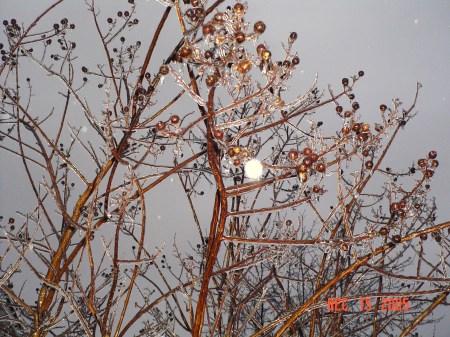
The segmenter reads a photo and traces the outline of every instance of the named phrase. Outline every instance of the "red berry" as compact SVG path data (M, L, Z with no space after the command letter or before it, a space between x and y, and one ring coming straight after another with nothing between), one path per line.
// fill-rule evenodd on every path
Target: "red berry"
M316 171L320 172L321 173L325 172L326 168L326 165L323 163L318 163L316 166Z
M353 123L352 130L352 131L357 132L359 132L361 128L361 125L358 123L354 124Z
M159 121L156 125L156 129L159 131L160 131L164 130L166 125L163 121Z
M293 149L292 149L288 152L288 156L290 160L295 161L295 160L299 158L298 157L299 155L297 150Z
M306 173L307 171L307 166L304 164L300 164L296 169L297 173Z
M308 167L310 167L313 163L313 162L309 156L306 156L303 160L303 164L304 164Z
M213 132L215 133L213 133L215 138L220 140L223 139L224 133L222 130L218 129Z
M205 59L211 59L213 56L213 52L209 50L205 51L204 55Z
M426 170L425 172L425 176L428 178L430 178L434 175L434 171L430 170Z
M383 235L387 235L389 231L386 227L381 227L379 231L380 234Z
M237 68L236 68L238 72L242 74L246 74L251 69L252 65L249 61L245 60L243 61L242 61L238 64Z
M208 35L213 34L215 29L214 30L214 25L210 22L206 23L202 28L202 31L204 35Z
M399 211L400 207L399 203L395 202L393 202L390 206L391 213L397 213Z
M170 117L171 122L174 124L178 124L180 120L179 116L178 115L174 115Z
M182 47L179 52L179 55L183 58L189 58L192 54L192 50L190 48L186 47Z
M292 42L296 40L298 36L299 35L295 32L291 32L289 38L291 42L292 40Z
M239 14L243 14L245 12L245 8L243 4L241 3L237 3L235 4L233 9L234 13Z
M245 34L243 32L239 31L240 32L235 33L235 38L236 42L240 44L244 42L246 38Z
M219 24L222 24L224 20L223 19L223 13L219 13L221 12L217 13L214 16L214 21Z
M266 50L266 48L264 44L259 44L256 49L257 53L260 54L265 50Z
M312 191L315 193L319 193L321 190L320 186L316 185L314 185Z
M254 25L254 31L258 34L263 34L266 29L266 27L265 23L261 21L257 21Z
M306 156L310 156L308 155L312 154L312 150L309 148L307 147L303 149L303 154Z
M418 162L418 166L421 168L425 168L427 166L427 162L426 160L422 158L423 159L419 159Z

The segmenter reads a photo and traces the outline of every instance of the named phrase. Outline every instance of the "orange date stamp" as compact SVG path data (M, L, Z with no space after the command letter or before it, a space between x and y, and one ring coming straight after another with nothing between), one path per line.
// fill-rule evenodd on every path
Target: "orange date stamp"
M378 303L380 311L408 311L410 307L409 298L405 297L381 297ZM328 311L337 312L344 312L349 311L348 303L350 299L346 298L339 298L328 298L327 305ZM373 310L376 302L377 302L377 298L372 299L371 297L359 297L359 307L361 311L369 311Z

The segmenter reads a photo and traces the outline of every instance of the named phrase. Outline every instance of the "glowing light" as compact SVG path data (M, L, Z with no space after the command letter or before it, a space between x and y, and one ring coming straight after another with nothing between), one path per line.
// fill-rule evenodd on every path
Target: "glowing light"
M251 159L246 163L244 168L246 176L251 179L258 179L262 176L263 172L263 167L260 161L256 159Z

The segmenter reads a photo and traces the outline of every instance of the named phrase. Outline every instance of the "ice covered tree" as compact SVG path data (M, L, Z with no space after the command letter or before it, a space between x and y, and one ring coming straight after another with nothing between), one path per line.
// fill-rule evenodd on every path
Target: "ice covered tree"
M35 206L26 210L18 204L3 208L0 269L1 303L0 331L7 336L303 336L408 336L418 324L427 323L435 306L447 304L448 286L449 222L435 222L435 201L428 196L432 178L439 164L436 151L421 154L401 171L390 169L385 157L397 136L413 117L420 84L407 105L395 100L372 107L360 106L355 96L364 71L342 78L342 86L321 88L314 78L308 91L299 93L293 81L301 59L295 50L296 32L280 39L280 46L264 44L265 21L248 22L245 15L258 2L159 0L160 19L143 10L144 4L130 0L121 4L90 0L81 5L84 16L73 18L62 0L50 5L34 21L22 24L19 18L4 18L1 44L0 101L2 160L13 161L21 169L1 173L1 179L16 179L24 200L35 200ZM166 233L153 218L155 200L162 200L170 212L190 213L179 225L178 235L156 242L154 237ZM329 310L329 299L345 298L347 310ZM369 110L378 114L378 123L368 122L364 113ZM282 57L274 57L276 48L282 51Z

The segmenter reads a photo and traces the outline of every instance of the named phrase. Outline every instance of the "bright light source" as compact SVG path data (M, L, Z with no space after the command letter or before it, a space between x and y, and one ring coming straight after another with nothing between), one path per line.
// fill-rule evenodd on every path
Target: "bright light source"
M256 159L251 159L246 163L244 168L246 176L251 179L258 179L262 176L263 172L263 167L260 161Z

